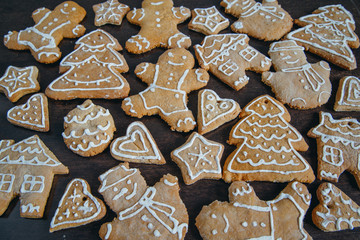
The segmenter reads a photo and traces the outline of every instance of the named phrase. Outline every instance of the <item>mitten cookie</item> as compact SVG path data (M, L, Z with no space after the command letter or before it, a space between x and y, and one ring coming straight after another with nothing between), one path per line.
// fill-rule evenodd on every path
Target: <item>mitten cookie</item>
M206 35L218 34L220 31L226 29L229 25L229 20L222 16L215 6L213 6L209 8L195 8L192 12L192 18L188 26L189 28L190 29L195 31L200 32Z
M352 14L339 4L340 5L329 5L321 7L314 11L312 14L304 16L296 20L295 23L301 27L289 33L286 37L287 39L294 40L300 45L311 52L318 55L332 63L348 70L352 70L357 68L356 60L351 48L358 48L360 44L358 36L355 33L355 22Z
M101 26L107 24L121 25L123 19L126 14L130 9L129 6L126 5L118 2L118 0L108 0L105 2L93 5L93 9L95 13L94 25L97 26Z
M122 50L122 47L114 37L101 29L97 29L85 35L76 42L75 50L68 55L61 61L59 71L64 74L52 82L47 88L45 92L48 97L58 100L68 100L76 98L99 98L112 99L127 97L130 90L128 82L120 73L127 72L129 68L124 57L116 51Z
M148 88L138 94L125 98L122 103L122 108L127 115L140 118L146 115L152 115L159 114L161 118L169 124L172 130L188 132L194 128L196 124L192 113L187 106L187 93L205 86L209 79L208 73L202 69L193 69L195 62L191 53L185 49L181 48L167 50L159 58L157 64L146 63L142 63L137 66L134 73L144 82L148 84Z
M277 40L290 31L293 25L291 16L278 4L277 0L264 0L260 3L253 0L224 0L219 4L225 8L225 12L239 18L236 22L232 24L231 28L234 32L245 33L250 36L256 38L267 41Z
M360 79L356 77L352 76L348 76L340 79L339 87L337 91L335 103L334 108L335 111L360 111Z
M53 11L45 8L39 8L32 13L32 17L35 23L34 27L29 27L19 32L11 31L6 35L4 37L4 43L7 48L15 50L24 50L29 49L35 59L42 63L53 63L60 59L61 55L60 49L57 46L63 38L74 38L82 36L85 32L85 27L79 24L82 21L86 14L86 10L73 1L65 1L57 6Z
M201 45L194 45L196 57L201 67L208 70L225 83L236 90L240 90L242 88L248 83L249 79L245 74L245 70L249 70L260 73L269 70L271 66L271 60L249 45L248 46L249 38L244 34L219 34L205 37Z
M186 208L179 195L179 186L177 178L169 174L165 175L153 187L148 187L139 170L135 168L129 168L128 163L124 163L107 171L99 177L101 184L99 191L103 196L106 202L109 206L118 216L112 221L102 225L99 232L100 237L105 240L126 239L159 239L180 240L184 239L188 228L188 214Z
M138 25L142 28L137 35L131 37L126 43L125 47L129 52L138 54L146 52L156 47L173 48L188 48L191 44L191 39L177 29L177 25L183 22L190 17L190 9L183 7L173 7L173 0L144 0L142 3L142 8L130 11L127 15L127 19L130 23Z
M270 46L269 54L276 72L266 72L262 73L262 81L271 87L277 98L280 102L288 104L290 107L298 109L308 109L315 108L324 104L327 102L331 94L330 69L329 64L323 61L313 64L307 62L303 47L298 46L295 41L290 40L272 43Z
M260 200L256 195L253 188L247 182L233 182L229 189L229 198L230 202L223 202L215 201L209 205L203 207L196 219L196 225L202 237L207 240L224 239L236 239L240 240L245 239L282 239L305 240L312 239L303 226L303 221L310 204L311 197L306 186L298 182L289 183L274 200L267 201Z
M300 133L293 127L289 124L290 120L290 114L282 104L268 95L262 95L249 102L240 114L241 119L231 130L228 143L237 146L236 150L228 156L225 163L223 177L226 182L241 180L248 181L262 181L285 182L295 180L309 183L314 181L315 177L312 169L308 162L300 155L298 151L306 151L308 146Z
M308 132L308 137L316 138L317 142L318 164L318 172L317 177L321 180L325 180L337 182L340 175L346 170L353 174L360 189L360 152L359 148L360 142L360 124L358 120L354 118L344 118L337 120L333 119L330 113L320 112L320 123Z

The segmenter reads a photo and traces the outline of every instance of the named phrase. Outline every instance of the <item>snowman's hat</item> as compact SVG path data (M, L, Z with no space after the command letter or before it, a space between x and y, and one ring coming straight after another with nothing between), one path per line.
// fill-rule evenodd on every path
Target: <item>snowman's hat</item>
M272 43L270 46L269 53L272 52L286 51L297 50L304 51L304 48L298 45L297 44L294 40L284 40L286 41L281 41Z

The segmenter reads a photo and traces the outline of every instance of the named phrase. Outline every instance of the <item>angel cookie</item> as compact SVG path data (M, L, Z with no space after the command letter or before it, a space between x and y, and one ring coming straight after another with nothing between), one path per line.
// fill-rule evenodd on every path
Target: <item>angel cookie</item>
M193 69L195 62L191 53L183 48L169 49L159 57L157 64L146 63L142 63L137 66L134 73L144 82L148 84L148 88L138 94L125 98L122 103L122 108L127 115L140 118L146 115L150 115L159 114L161 118L169 124L172 130L188 132L194 128L196 124L192 113L187 106L187 93L205 86L209 79L208 73L202 69Z
M334 108L335 111L360 111L360 79L354 76L348 76L340 79L339 87L337 91L335 103Z
M122 20L126 14L130 9L129 6L126 5L118 2L118 0L108 0L105 2L93 5L93 9L95 13L95 18L94 22L95 26L101 26L107 24L121 25L122 21Z
M36 60L42 63L53 63L60 59L61 55L60 49L57 46L63 38L74 38L82 36L85 32L85 27L79 24L82 21L86 14L86 10L73 1L65 1L57 6L53 11L45 8L39 8L32 13L32 17L35 22L35 25L19 32L11 31L6 35L4 37L4 43L7 48L15 50L24 50L29 49Z
M293 25L293 20L289 14L279 5L277 0L264 0L260 3L253 0L224 0L219 4L225 8L225 12L239 18L231 27L234 32L245 33L250 36L261 40L270 41L277 40L290 31Z
M134 9L127 14L127 19L130 23L138 25L142 28L137 35L131 37L126 43L125 47L129 52L138 54L146 52L156 47L173 48L188 48L191 44L191 39L177 29L177 25L183 22L190 17L191 13L189 9L184 7L173 7L173 0L143 0L141 9Z
M169 174L165 175L154 186L148 187L139 170L135 168L129 168L128 163L124 163L107 171L99 177L101 184L99 191L103 196L106 202L109 206L118 216L111 221L102 225L99 232L101 239L105 240L128 239L159 239L180 240L184 239L188 228L188 214L186 208L179 195L179 186L177 178Z
M220 34L216 35L206 36L201 45L194 45L196 57L201 67L208 70L225 83L236 90L239 90L245 86L249 81L249 77L245 73L245 69L259 73L270 70L271 64L271 60L252 47L248 44L249 40L248 36L245 34Z
M268 201L260 200L256 195L253 188L247 182L233 182L229 188L229 198L230 202L223 202L215 201L209 205L203 207L196 219L196 225L203 239L209 240L222 239L276 239L311 240L311 236L307 233L303 226L303 222L306 212L310 205L311 196L306 186L298 182L289 183L274 200Z
M195 31L200 32L206 35L218 34L220 31L226 29L229 25L229 20L222 16L215 6L213 6L209 8L195 8L192 12L192 18L188 26L189 28L190 29Z
M290 40L272 43L270 46L269 54L276 72L266 72L262 73L262 81L271 87L277 98L280 102L288 104L290 107L298 109L308 109L315 108L324 104L327 102L331 94L330 69L328 62L323 61L313 64L307 62L303 47L297 45L295 41Z

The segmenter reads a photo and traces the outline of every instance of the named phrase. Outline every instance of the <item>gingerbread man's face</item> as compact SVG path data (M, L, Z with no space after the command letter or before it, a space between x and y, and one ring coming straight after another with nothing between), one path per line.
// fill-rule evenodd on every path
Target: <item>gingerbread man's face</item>
M145 7L159 8L160 6L160 8L167 7L167 8L169 7L173 7L173 2L170 0L144 0L142 4L143 9Z
M158 64L164 64L169 65L169 69L173 72L177 72L178 71L182 72L186 70L187 69L191 69L194 65L194 59L191 53L185 49L181 48L177 48L175 49L171 49L162 54L159 59Z
M75 13L75 12L79 11L79 5L71 1L67 1L65 2L64 2L57 7L58 12L59 11L66 17L70 16L70 15Z

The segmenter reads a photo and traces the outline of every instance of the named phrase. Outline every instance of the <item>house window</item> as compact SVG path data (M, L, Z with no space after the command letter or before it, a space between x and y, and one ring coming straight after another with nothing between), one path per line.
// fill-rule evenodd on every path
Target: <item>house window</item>
M245 60L249 62L251 61L257 56L258 52L253 48L249 46L248 47L244 49L239 52L240 56L242 56Z
M44 188L44 182L45 178L44 176L40 176L24 175L24 180L21 187L21 193L34 192L42 192Z
M0 174L0 192L5 192L9 193L12 189L13 184L15 177L15 175L11 174Z
M325 162L335 166L341 166L343 163L344 162L342 150L338 148L326 145L325 145L323 149L323 155L322 160Z
M228 61L223 64L219 66L218 70L220 71L227 76L230 76L239 69L238 65L230 59Z

